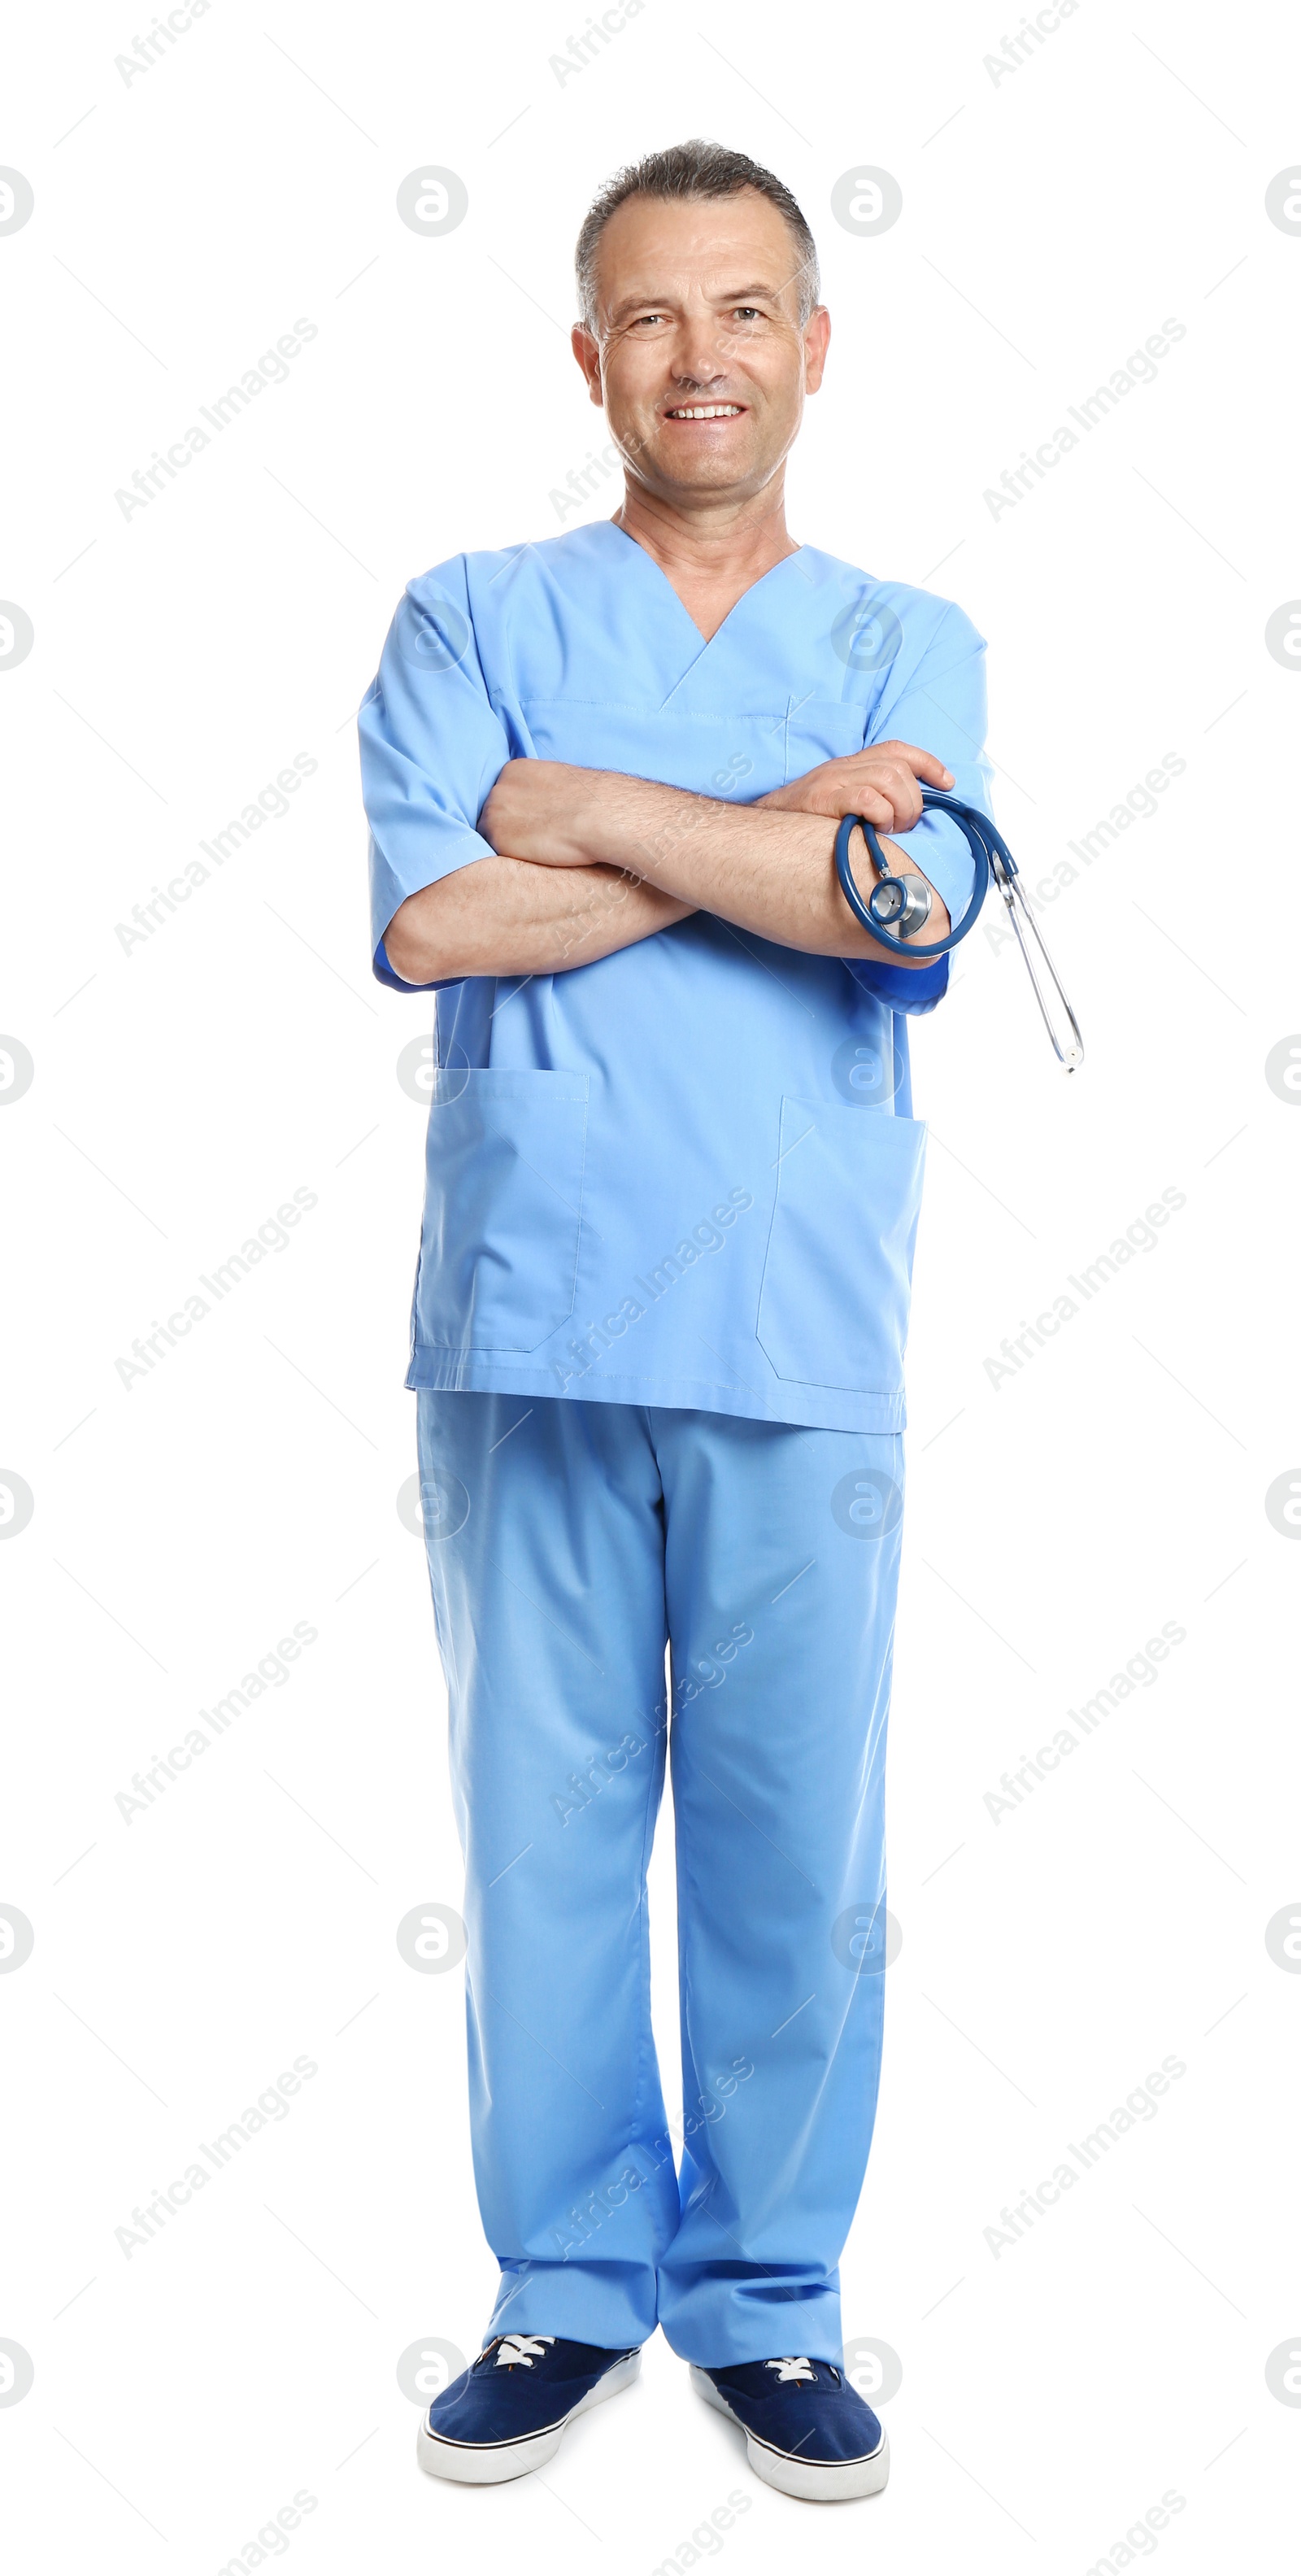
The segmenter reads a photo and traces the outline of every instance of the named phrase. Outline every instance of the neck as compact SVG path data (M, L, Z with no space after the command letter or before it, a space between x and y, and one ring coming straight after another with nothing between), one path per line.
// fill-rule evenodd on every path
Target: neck
M621 506L613 515L613 522L645 549L669 576L744 590L785 557L799 550L785 523L784 476L779 474L759 493L740 501L724 498L689 510L629 482Z

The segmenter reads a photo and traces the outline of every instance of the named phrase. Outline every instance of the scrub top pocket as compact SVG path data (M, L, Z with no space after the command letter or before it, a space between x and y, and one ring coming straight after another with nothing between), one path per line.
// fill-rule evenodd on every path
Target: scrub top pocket
M782 1097L777 1188L761 1286L756 1334L778 1378L794 1383L890 1396L902 1394L913 1254L922 1187L926 1129L924 1123L869 1109Z
M560 1071L475 1068L436 1071L429 1117L425 1221L415 1295L415 1342L450 1351L532 1352L570 1317L575 1299L586 1144L588 1076Z

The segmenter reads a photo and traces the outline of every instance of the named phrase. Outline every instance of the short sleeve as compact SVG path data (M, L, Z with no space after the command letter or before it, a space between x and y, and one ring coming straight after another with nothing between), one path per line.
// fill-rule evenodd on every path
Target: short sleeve
M989 815L991 767L984 750L987 721L984 640L959 608L950 604L921 660L902 672L896 693L886 690L874 711L867 743L903 740L936 755L952 771L956 798ZM975 863L965 837L955 822L932 810L899 841L945 901L951 920L957 922L971 899ZM894 1010L918 1016L934 1008L948 986L948 956L927 967L879 966L870 961L853 961L855 980Z
M385 642L378 673L362 703L358 719L363 800L370 829L369 858L373 973L398 991L438 988L409 986L391 969L383 935L405 898L491 852L491 845L476 829L477 818L501 769L512 756L508 735L488 696L470 613L464 557L457 557L408 585Z

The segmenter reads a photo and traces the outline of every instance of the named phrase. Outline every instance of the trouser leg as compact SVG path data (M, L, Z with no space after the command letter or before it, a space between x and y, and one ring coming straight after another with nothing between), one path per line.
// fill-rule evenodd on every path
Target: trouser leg
M884 1954L884 1762L903 1489L902 1440L657 1410L650 1416L666 1505L666 1583L672 1654L672 1771L677 1843L684 2117L681 2223L660 2264L659 2313L670 2343L685 2357L714 2366L786 2353L837 2354L841 2343L837 2264L862 2185L873 2124L880 2061Z
M678 2221L678 2200L650 2024L645 1872L664 1775L663 1500L645 1413L640 1408L424 1390L418 1400L422 1497L439 1642L448 1684L452 1783L466 1866L468 2056L474 2169L483 2225L503 2272L491 2330L557 2333L612 2347L641 2342L655 2326L657 2259Z

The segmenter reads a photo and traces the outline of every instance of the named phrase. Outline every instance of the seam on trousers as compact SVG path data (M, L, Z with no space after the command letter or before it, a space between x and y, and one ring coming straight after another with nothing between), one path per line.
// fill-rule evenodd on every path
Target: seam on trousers
M639 2017L637 2067L632 2124L635 2141L639 2141L642 2112L646 2095L649 2060L654 2044L650 2005L648 1898L646 1884L652 1834L652 1810L654 1806L659 1753L657 1731L652 1732L651 1755L643 1827L643 1841L639 1869ZM667 1605L665 1601L664 1631L667 1638ZM667 1701L664 1731L667 1746Z
M691 1902L688 1919L694 1922L698 1915L698 1890L695 1871L694 1844L689 1839L690 1830L683 1819L680 1823L675 1795L674 1811L678 1837L680 2022L687 2026L684 2032L684 2058L689 2054L691 2073L698 2086L700 2070L697 2061L695 2039L690 2030L692 1987L686 1964L688 1944L684 1937L683 1907L681 1902L684 1859ZM689 2151L686 2131L685 2064L684 2065L683 2137L682 2149L684 2162ZM717 2177L717 2168L711 2144L708 2153L709 2170ZM699 2170L699 2154L691 2149Z
M440 1603L439 1586L435 1578L433 1553L425 1536L424 1544L437 1642L449 1696L449 1737L453 1718L453 1696L459 1702L460 1694L449 1602L444 1598ZM417 1444L417 1467L422 1496L424 1485L422 1443L418 1435ZM438 1559L444 1597L446 1593L446 1559Z

